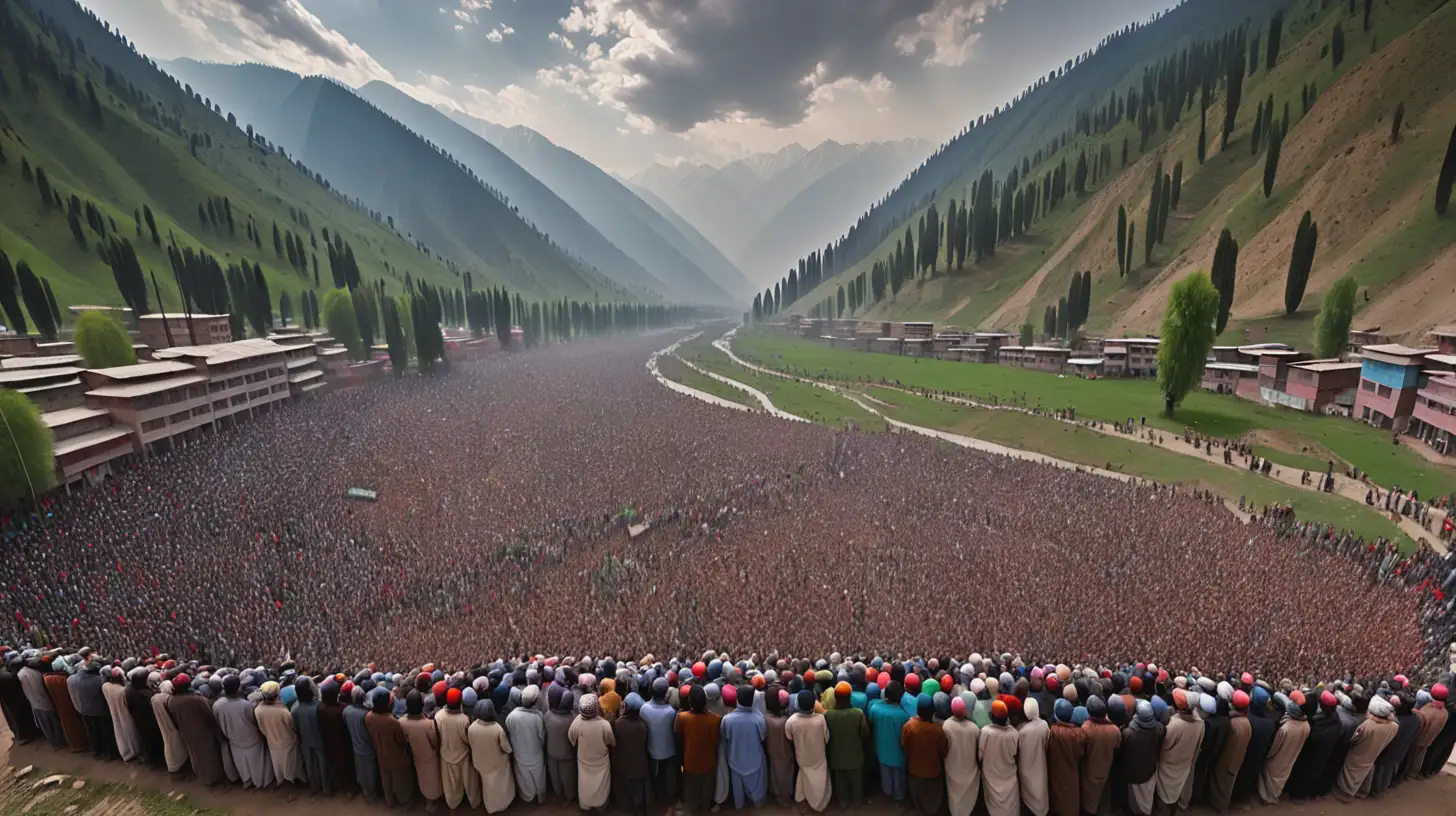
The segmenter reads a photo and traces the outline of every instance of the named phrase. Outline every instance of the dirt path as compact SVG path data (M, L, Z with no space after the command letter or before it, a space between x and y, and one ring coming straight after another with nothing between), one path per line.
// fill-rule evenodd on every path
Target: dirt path
M948 322L952 317L958 313L971 303L972 299L969 295L962 299L944 315L941 322Z
M1232 465L1224 465L1221 451L1212 456L1176 435L1159 431L1144 430L1138 434L1124 434L1102 427L1072 420L1061 420L1046 414L1037 414L1041 418L1064 422L1106 436L1149 445L1233 470L1248 471L1248 457L1236 454ZM746 361L732 352L729 342L736 329L713 344L740 365L763 374L791 379L829 389L844 396L844 392L828 383L800 378ZM1435 535L1410 518L1399 516L1391 520L1413 541L1429 545L1438 553L1446 553L1447 547ZM1318 474L1311 474L1314 480L1310 485L1300 484L1302 470L1276 465L1267 477L1288 486L1318 494ZM1368 485L1341 476L1336 476L1335 489L1331 494L1363 505ZM939 400L982 410L1014 411L1031 414L1029 410L1011 406L991 405L959 397L935 396ZM1444 517L1439 511L1432 511L1433 528L1438 527ZM882 385L888 389L919 396L914 390ZM874 413L881 413L860 402L861 407ZM982 440L975 440L985 445L996 445ZM884 417L889 423L898 424L894 420ZM939 435L944 432L935 431L932 435ZM1076 465L1085 469L1090 466Z

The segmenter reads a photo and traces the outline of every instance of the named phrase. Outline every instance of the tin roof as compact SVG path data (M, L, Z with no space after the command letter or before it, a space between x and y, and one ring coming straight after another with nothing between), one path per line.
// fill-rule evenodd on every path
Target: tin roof
M114 380L134 380L166 374L172 374L195 371L192 365L184 362L164 360L130 365L96 369L90 369L91 373Z
M208 381L208 377L198 374L190 375L130 384L109 385L86 392L88 396L129 399L166 391Z

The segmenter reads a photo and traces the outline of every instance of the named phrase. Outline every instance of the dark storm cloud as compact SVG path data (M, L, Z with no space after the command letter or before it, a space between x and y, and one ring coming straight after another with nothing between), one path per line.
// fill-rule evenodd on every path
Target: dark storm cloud
M620 98L634 112L676 132L738 112L763 119L776 126L790 126L802 120L808 111L812 86L804 81L822 65L818 75L821 84L844 78L866 80L899 61L909 59L896 48L896 35L937 4L932 0L837 0L830 2L791 0L621 0L617 5L631 7L665 39L673 52L625 58L621 63L640 83L623 91Z

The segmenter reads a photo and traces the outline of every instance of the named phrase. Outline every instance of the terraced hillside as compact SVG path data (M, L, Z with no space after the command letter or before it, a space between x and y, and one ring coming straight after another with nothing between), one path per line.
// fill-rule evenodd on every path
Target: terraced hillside
M496 256L472 252L470 241L417 243L405 229L334 189L326 176L314 173L227 121L228 112L170 79L123 37L71 1L4 0L0 2L0 246L13 263L24 261L51 284L58 303L123 304L113 276L98 250L114 237L131 242L145 271L154 271L165 307L181 308L166 250L172 245L213 255L223 267L246 260L261 265L274 300L286 292L296 304L302 291L333 287L327 251L318 245L326 230L352 248L362 279L385 281L388 292L401 292L406 277L458 290L468 270L478 286L504 284L529 296L623 296L610 281L561 252L502 207L476 223L476 232L497 236ZM292 261L282 247L294 237L308 258ZM68 216L73 195L83 213L74 229ZM43 201L38 181L42 170L51 194Z
M1440 69L1456 36L1456 5L1437 0L1297 0L1259 5L1190 0L1159 19L1119 36L947 145L836 245L833 258L811 257L826 274L800 290L792 311L804 312L836 302L838 291L863 278L866 295L855 316L920 320L1014 331L1027 321L1040 330L1046 310L1068 294L1073 273L1091 272L1092 288L1085 331L1124 334L1158 329L1171 284L1194 270L1209 270L1219 234L1225 227L1240 244L1232 318L1223 340L1286 340L1307 345L1323 289L1348 272L1360 283L1358 322L1412 339L1456 312L1456 220L1436 216L1433 201L1436 178L1456 119L1456 72ZM908 228L920 247L920 222L933 208L944 222L952 201L980 216L980 204L991 202L994 257L970 251L963 265L947 263L944 226L937 236L940 257L934 268L909 269L897 293L884 283L882 299L873 298L875 270L890 267ZM1295 313L1285 315L1284 292L1296 228L1306 210L1318 226L1319 241L1307 288ZM1178 166L1175 201L1151 250L1144 242L1156 171L1167 185ZM1030 202L1025 231L1005 230L1008 175L1016 193ZM1121 273L1118 252L1119 207L1133 227L1130 268ZM1238 64L1240 97L1226 145L1221 134L1229 101L1230 67ZM1273 185L1266 197L1264 179L1272 132L1283 134ZM1270 17L1282 11L1281 46L1270 65ZM978 200L972 192L990 170L995 192ZM1080 158L1089 162L1080 193L1073 177ZM1398 105L1404 114L1398 134L1391 127ZM879 236L867 251L865 234ZM1338 26L1344 47L1334 48Z

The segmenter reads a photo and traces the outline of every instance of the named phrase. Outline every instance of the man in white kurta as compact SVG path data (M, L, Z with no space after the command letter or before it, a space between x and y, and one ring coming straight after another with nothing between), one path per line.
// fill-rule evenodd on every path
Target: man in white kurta
M504 728L497 722L493 702L488 699L477 701L474 711L475 721L470 724L468 731L471 750L471 760L479 778L481 791L486 811L492 814L501 812L510 806L515 797L515 786L511 765L512 746Z
M828 728L823 715L814 712L814 696L811 690L805 689L799 693L798 705L800 711L790 717L785 726L785 736L793 744L798 770L795 788L795 798L817 812L821 812L830 804L831 796L827 758Z
M544 802L547 785L545 759L545 723L541 713L535 706L541 692L537 686L527 686L522 692L522 704L513 709L505 718L505 728L510 740L515 760L515 779L520 798L526 802Z
M952 816L968 816L978 803L980 789L979 750L979 729L974 722L967 717L967 702L958 696L951 701L952 718L942 724L949 748L944 762L949 809ZM970 705L975 705L973 696Z
M981 728L979 736L979 752L983 789L989 816L1019 816L1021 809L1017 763L1020 735L1008 723L1008 707L1001 701L997 700L990 703L988 724ZM1035 705L1035 700L1029 698L1026 702Z
M120 668L111 668L102 672L108 676L102 690L109 711L118 751L123 761L130 761L136 758L140 752L139 738L130 711L126 708L124 678Z
M568 732L568 738L577 749L577 794L581 810L595 810L605 806L610 795L611 772L610 765L610 750L615 744L615 736L610 723L601 717L597 695L588 693L582 696L578 703L578 715L573 721Z
M1050 805L1047 759L1047 743L1050 733L1050 727L1039 715L1039 705L1033 697L1025 700L1025 711L1028 721L1018 727L1018 773L1022 803L1033 816L1045 816Z

